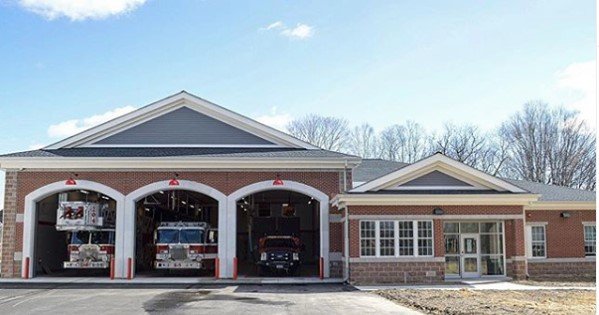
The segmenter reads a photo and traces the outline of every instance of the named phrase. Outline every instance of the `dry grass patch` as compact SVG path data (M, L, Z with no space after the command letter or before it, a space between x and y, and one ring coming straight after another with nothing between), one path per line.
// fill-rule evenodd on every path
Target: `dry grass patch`
M519 280L513 282L520 284L536 286L564 287L595 287L596 283L595 279L589 278L564 279L552 278L542 279L544 278L537 278L539 279Z
M376 291L377 294L400 304L420 310L430 314L565 314L595 314L596 310L595 290L537 290L515 291L479 290L462 289L460 290L384 290Z

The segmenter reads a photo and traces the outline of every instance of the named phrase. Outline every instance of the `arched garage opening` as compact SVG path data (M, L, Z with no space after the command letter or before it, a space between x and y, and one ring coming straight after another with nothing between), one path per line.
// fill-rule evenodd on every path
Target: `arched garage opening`
M116 233L117 214L121 211L124 200L124 196L110 187L94 182L83 180L77 180L68 184L64 182L58 182L44 186L28 194L25 199L25 210L23 218L23 255L22 276L26 278L37 276L110 276L110 259L117 254Z
M233 263L232 276L236 273L240 276L317 276L321 274L325 277L329 277L329 229L328 225L329 199L323 192L304 184L292 181L285 181L274 186L272 181L264 181L244 187L231 194L228 198L229 215L227 224L229 229L227 233L228 257ZM300 252L296 257L295 252Z
M128 210L126 214L124 270L126 279L136 276L190 276L194 277L205 276L213 277L216 260L221 250L218 237L218 228L223 225L221 218L226 204L226 197L218 191L208 186L191 181L179 180L175 185L168 181L154 183L143 187L126 196Z

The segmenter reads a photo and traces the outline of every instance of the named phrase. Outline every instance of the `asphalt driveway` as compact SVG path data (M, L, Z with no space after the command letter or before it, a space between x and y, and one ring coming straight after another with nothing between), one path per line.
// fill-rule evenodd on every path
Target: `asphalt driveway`
M94 313L111 314L194 314L203 313L226 314L344 314L418 314L416 312L396 304L372 293L359 291L350 286L338 285L253 285L231 286L196 286L176 288L165 288L134 286L126 288L119 287L82 285L61 285L32 288L26 288L5 286L0 289L0 314L90 314Z

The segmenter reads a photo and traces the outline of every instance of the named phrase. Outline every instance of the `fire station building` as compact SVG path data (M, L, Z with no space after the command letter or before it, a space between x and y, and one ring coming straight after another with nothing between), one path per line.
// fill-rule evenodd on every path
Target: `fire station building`
M193 277L217 277L221 278L256 277L259 238L270 235L292 235L299 238L302 244L300 277L342 278L354 283L427 283L459 278L594 276L596 247L595 192L494 177L438 153L411 164L358 157L322 149L183 91L39 150L0 155L0 167L6 171L4 226L2 234L1 277L24 278L65 275L129 278L166 275L154 269L156 228L165 222L203 222L219 232L214 270L189 273ZM56 229L57 209L65 201L98 202L115 210L115 223L107 251L111 256L111 270L70 270L65 268L73 238L71 234Z

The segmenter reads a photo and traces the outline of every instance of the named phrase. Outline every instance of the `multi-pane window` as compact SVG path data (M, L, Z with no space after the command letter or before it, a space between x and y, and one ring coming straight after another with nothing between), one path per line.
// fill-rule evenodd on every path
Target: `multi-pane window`
M412 256L414 253L413 221L399 221L399 251L399 256Z
M380 256L395 256L395 236L394 221L379 221L379 236Z
M401 220L402 221L389 220L373 221L370 220L366 221L360 221L360 254L364 257L392 257L415 256L433 256L433 228L432 221L411 221Z
M433 252L433 240L432 221L418 221L418 256L432 256Z
M584 228L584 241L585 255L588 256L595 256L596 254L596 226L594 225L585 225Z
M531 257L546 257L546 239L545 226L531 226Z
M361 256L376 256L376 221L360 221L360 250Z

